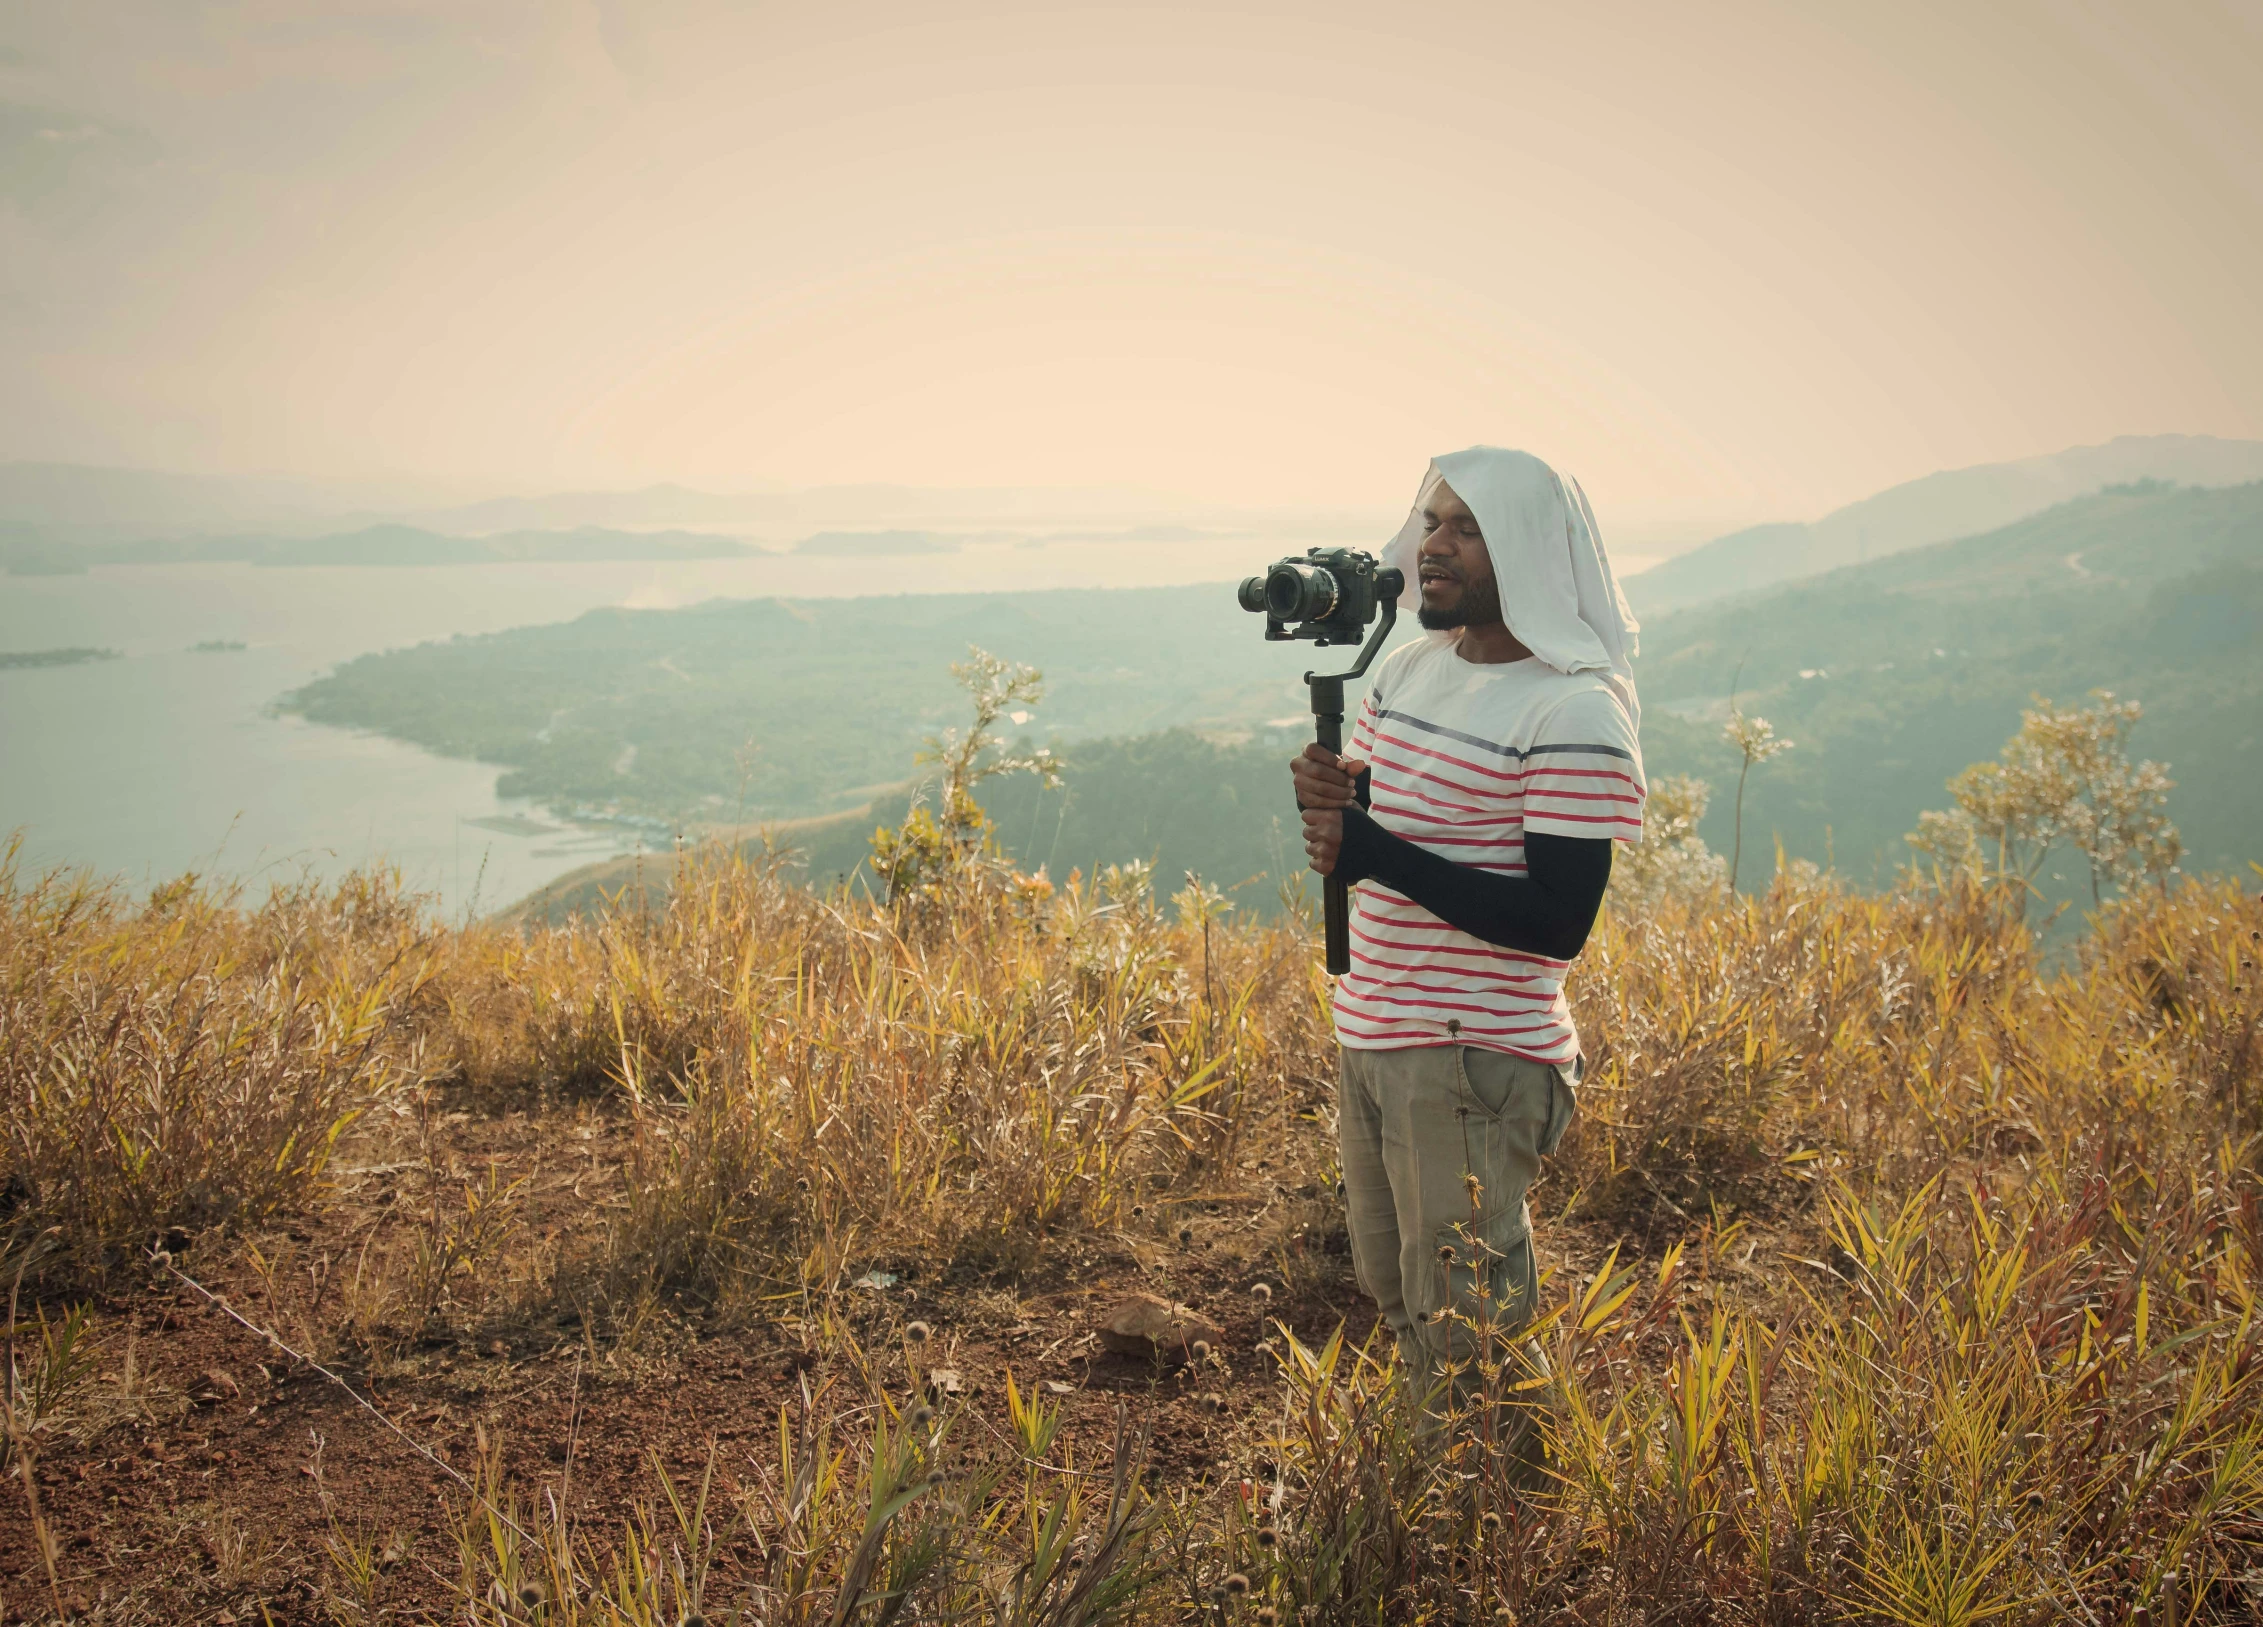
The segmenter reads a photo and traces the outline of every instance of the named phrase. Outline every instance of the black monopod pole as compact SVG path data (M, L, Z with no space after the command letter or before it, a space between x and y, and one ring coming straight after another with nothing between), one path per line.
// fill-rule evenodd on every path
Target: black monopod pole
M1340 874L1332 872L1323 879L1325 962L1328 974L1339 976L1349 971L1348 888ZM1345 675L1306 674L1318 743L1332 753L1341 754Z
M1381 619L1366 639L1353 666L1346 672L1331 674L1306 673L1318 744L1341 756L1345 681L1363 676L1393 628L1404 580L1397 569L1382 572L1378 579ZM1325 963L1328 974L1339 977L1349 971L1348 888L1339 875L1330 873L1323 881Z

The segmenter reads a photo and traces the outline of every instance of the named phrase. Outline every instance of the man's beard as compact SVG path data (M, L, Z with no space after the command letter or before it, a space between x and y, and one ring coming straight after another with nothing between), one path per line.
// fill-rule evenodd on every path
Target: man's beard
M1418 608L1417 622L1424 630L1443 631L1470 626L1485 626L1502 621L1497 582L1488 582L1476 590L1464 583L1459 604L1451 608L1434 610L1425 605Z

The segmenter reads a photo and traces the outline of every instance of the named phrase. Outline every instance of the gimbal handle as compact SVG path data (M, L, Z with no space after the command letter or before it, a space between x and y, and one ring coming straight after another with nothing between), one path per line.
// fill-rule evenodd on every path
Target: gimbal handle
M1379 622L1365 642L1353 667L1339 674L1306 673L1318 743L1333 753L1341 754L1345 680L1363 676L1395 624L1397 595L1382 600ZM1325 963L1328 974L1339 977L1349 971L1348 887L1337 872L1323 878Z

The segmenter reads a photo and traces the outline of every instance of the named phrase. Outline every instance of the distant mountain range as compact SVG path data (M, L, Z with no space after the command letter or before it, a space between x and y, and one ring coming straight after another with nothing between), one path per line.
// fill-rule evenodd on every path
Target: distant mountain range
M830 531L817 533L797 543L793 551L800 554L852 558L947 553L955 550L960 544L959 538L916 530L884 530L867 532Z
M269 567L356 566L427 566L507 563L693 559L741 556L751 551L737 539L687 531L633 532L584 527L568 531L515 531L476 537L451 536L405 525L383 524L343 533L301 538L236 535L67 544L0 537L0 568L19 575L69 574L95 566L200 562L240 562Z
M0 463L0 544L20 554L88 544L272 536L322 537L389 523L458 538L602 530L642 533L674 529L724 532L781 549L812 533L916 529L955 539L1004 531L1032 541L1190 541L1212 535L1268 535L1316 541L1370 540L1390 527L1391 503L1373 512L1285 505L1233 513L1159 492L1127 488L927 488L876 483L748 492L712 492L669 483L618 491L580 490L455 501L432 489L404 484L206 476L71 464Z
M469 537L450 536L404 525L379 525L348 533L308 539L277 540L253 556L253 563L271 566L309 566L339 564L390 565L681 559L736 557L753 551L735 538L691 531L627 531L588 526L567 530L520 530Z
M846 557L947 553L976 542L1011 542L1026 549L1057 543L1125 544L1191 542L1251 535L1247 532L1208 530L1173 524L1159 524L1107 530L1079 530L1026 533L1008 531L946 532L900 529L868 531L823 531L795 543L794 553Z
M2150 480L2195 487L2226 487L2263 479L2263 442L2177 435L2124 436L2106 443L2031 458L1938 473L1890 488L1813 522L1760 525L1718 538L1626 580L1625 591L1638 615L1653 615L1726 598L1950 539L1986 533L2065 501L2118 485Z
M916 488L879 483L751 492L711 492L669 483L622 490L580 490L449 501L426 485L197 475L134 468L20 462L0 464L0 524L118 540L126 536L309 532L390 520L458 536L603 527L631 530L771 524L786 528L882 524L894 519L947 515L1058 517L1115 515L1170 506L1155 494L1134 492Z
M190 475L157 470L50 463L0 462L0 536L57 541L115 541L154 535L298 532L302 534L334 529L353 516L397 517L408 508L433 503L436 493L390 484Z
M713 492L672 484L451 501L433 488L383 482L192 476L154 470L0 462L0 570L67 571L107 560L259 558L279 563L696 557L690 538L709 533L768 549L850 557L945 552L975 541L1133 543L1239 538L1377 545L1399 520L1395 498L1369 510L1280 507L1234 511L1133 489L921 488L877 483L749 492ZM1627 593L1639 614L1659 615L2002 526L2066 500L2134 481L2220 488L2263 478L2263 442L2159 434L1935 474L1885 490L1812 522L1760 525L1712 540L1626 580ZM602 536L670 536L647 553ZM490 551L443 548L434 538L476 539ZM291 540L262 554L252 539ZM78 553L91 544L120 550L107 555Z

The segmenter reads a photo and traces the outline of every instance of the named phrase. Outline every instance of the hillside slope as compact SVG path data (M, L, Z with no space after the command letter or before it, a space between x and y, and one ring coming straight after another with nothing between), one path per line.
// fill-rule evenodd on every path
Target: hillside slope
M1239 914L1269 917L1279 911L1282 880L1302 884L1305 868L1288 768L1291 744L1220 744L1182 729L1139 736L1072 743L1064 749L1064 783L1048 790L1027 774L991 779L979 792L1002 850L1025 872L1044 868L1055 881L1125 861L1151 862L1159 895L1176 893L1190 872L1225 892ZM769 842L789 855L791 870L814 884L871 890L870 841L876 826L901 824L910 807L910 789L898 786L845 813L769 826ZM575 913L594 913L620 897L652 908L672 890L679 860L672 850L596 863L571 872L503 912L516 918L560 923Z
M1722 788L1734 782L1734 758L1718 733L1733 686L1743 707L1768 717L1797 747L1755 775L1746 810L1747 845L1780 834L1790 854L1835 862L1858 879L1877 879L1908 855L1900 840L1922 808L1946 806L1944 780L1968 763L1994 756L2034 693L2069 702L2100 686L2145 702L2136 749L2171 766L2178 785L2170 804L2192 853L2187 867L2230 869L2263 855L2263 483L2230 489L2123 491L2081 499L1983 536L1920 549L1750 598L1661 618L1644 631L1645 748L1652 772L1700 772ZM1730 841L1730 803L1718 795L1704 832L1719 847Z
M1890 488L1813 522L1762 525L1716 539L1628 580L1626 591L1637 612L1648 616L1692 607L1947 540L1992 531L2060 503L2112 486L2151 480L2196 487L2226 487L2263 479L2263 443L2198 436L2121 436L2102 445L2075 448L2039 457L1937 473Z

